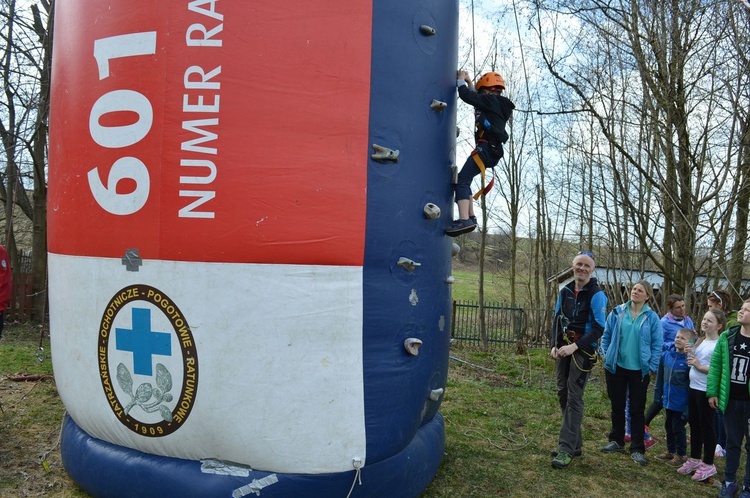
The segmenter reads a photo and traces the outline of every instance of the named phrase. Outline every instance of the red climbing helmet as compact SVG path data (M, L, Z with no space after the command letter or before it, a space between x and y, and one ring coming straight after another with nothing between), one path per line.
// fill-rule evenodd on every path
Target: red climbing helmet
M498 73L494 72L484 73L477 82L475 86L477 91L483 88L502 87L500 88L505 89L505 81L503 77Z

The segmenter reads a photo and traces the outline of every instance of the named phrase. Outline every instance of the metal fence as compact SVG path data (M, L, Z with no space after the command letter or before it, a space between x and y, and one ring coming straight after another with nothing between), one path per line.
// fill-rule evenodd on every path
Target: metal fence
M524 340L524 332L527 327L527 317L525 311L521 308L504 305L500 303L485 303L484 311L486 330L489 342L508 345L512 345ZM479 303L471 301L453 301L451 330L453 339L477 344L481 343L480 326Z
M33 277L31 270L31 255L27 253L19 253L18 268L13 268L10 302L5 315L6 324L12 321L24 322L32 318L33 291L32 287Z

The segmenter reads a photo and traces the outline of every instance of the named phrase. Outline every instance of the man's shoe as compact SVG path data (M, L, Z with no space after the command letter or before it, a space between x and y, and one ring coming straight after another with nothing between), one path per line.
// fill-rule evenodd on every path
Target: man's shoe
M448 236L455 237L473 231L476 227L476 223L470 219L463 220L459 219L454 221L450 227L446 229L446 233Z
M739 496L739 498L750 498L750 488L746 487L743 486L743 488Z
M619 444L615 441L610 441L608 444L601 448L601 451L607 453L623 452L625 450L624 446L623 446Z
M562 451L558 452L557 456L553 459L551 463L553 467L558 468L564 468L568 466L571 462L573 457L567 453Z
M718 496L720 498L732 498L740 491L741 487L736 483L732 483L728 484L724 481L722 484L721 490Z
M638 465L645 466L647 463L647 461L644 454L639 452L634 452L632 453L631 454L631 458L634 462L640 464Z
M579 447L579 449L574 450L573 456L575 457L579 457L582 456L582 451ZM551 457L555 457L558 455L558 451L557 450L553 450L549 452Z

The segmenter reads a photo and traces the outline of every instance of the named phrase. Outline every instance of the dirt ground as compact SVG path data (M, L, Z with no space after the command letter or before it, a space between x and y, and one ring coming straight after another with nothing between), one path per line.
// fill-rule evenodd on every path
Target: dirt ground
M0 415L0 498L34 497L82 497L87 496L78 489L68 476L63 467L60 453L59 438L64 409L58 396L53 379L48 375L41 380L30 382L19 382L8 380L6 376L0 382L0 404L2 408Z

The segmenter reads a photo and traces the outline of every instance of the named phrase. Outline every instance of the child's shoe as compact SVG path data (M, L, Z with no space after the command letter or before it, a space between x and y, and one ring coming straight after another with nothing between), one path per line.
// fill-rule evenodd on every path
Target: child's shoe
M681 467L677 469L677 472L683 475L687 475L692 473L696 471L704 465L702 461L698 459L689 458Z
M647 450L651 447L655 445L658 441L656 439L650 436L648 438L644 438L644 448Z
M685 456L675 455L672 460L665 462L669 465L675 467L680 467L686 463L687 461L687 456Z
M726 456L726 452L724 448L719 444L717 444L715 448L715 458L723 458Z
M459 219L454 221L450 227L446 229L446 233L448 236L455 237L473 231L476 227L476 223L470 219L463 220Z
M671 460L674 458L674 454L670 453L668 451L661 454L656 457L659 460L666 462Z
M708 465L701 462L700 466L695 472L695 473L692 477L693 480L698 481L703 481L716 474L717 472L715 465Z
M719 498L732 498L741 490L741 486L736 483L729 483L723 482L719 496Z
M624 437L624 441L627 443L631 442L631 435L630 433L626 433Z

